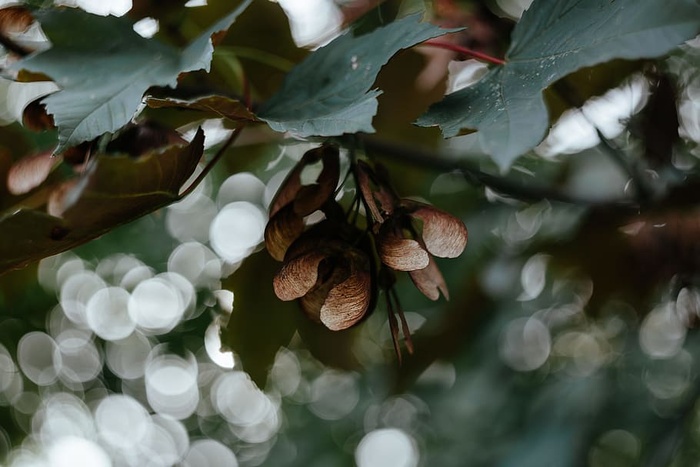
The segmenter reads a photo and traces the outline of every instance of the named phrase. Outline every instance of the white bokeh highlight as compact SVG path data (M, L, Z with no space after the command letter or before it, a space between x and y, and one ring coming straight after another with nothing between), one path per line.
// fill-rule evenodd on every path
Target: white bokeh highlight
M128 311L131 318L142 332L146 334L163 334L171 330L179 323L183 316L187 305L184 301L180 290L172 283L160 277L156 277L141 282L137 285L129 298L128 305Z
M358 467L416 467L419 462L419 453L415 440L408 434L402 430L394 428L384 428L372 431L364 436L357 447L355 453L355 460Z
M267 221L267 215L261 208L249 202L243 201L237 201L226 205L221 209L211 224L209 235L210 244L215 252L224 260L230 263L237 263L248 257L263 240L264 231Z
M551 350L551 336L548 328L543 322L536 318L517 318L507 324L501 335L499 350L502 360L515 371L533 371L542 366L548 360Z
M53 338L47 334L39 331L34 331L23 335L18 344L17 353L18 364L25 376L31 381L40 386L46 386L54 383L57 379L62 366L61 352Z
M179 420L185 419L194 413L198 403L200 395L197 383L198 369L196 359L190 354L187 359L171 354L159 354L159 348L156 348L146 364L145 371L145 382L147 399L150 405L156 413L169 416Z
M120 287L107 287L96 292L88 301L86 307L86 321L88 326L96 335L105 340L113 341L128 337L135 329L136 323L129 313L128 305L130 299L130 295L128 291Z

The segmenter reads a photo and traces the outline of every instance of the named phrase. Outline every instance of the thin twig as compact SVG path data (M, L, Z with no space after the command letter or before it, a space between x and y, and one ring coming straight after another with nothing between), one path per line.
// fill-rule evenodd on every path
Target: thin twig
M422 45L435 47L453 51L461 54L470 57L490 63L498 65L505 65L507 61L472 49L448 42L437 40L429 40L422 43Z
M645 206L649 204L653 197L653 190L646 182L642 174L637 166L629 162L623 150L615 145L611 140L605 137L597 126L589 117L583 109L585 103L578 91L565 80L560 80L552 85L551 89L557 93L566 103L573 107L580 109L580 112L588 122L595 130L601 142L600 146L607 156L623 170L630 178L636 190L636 194L638 201L641 206Z
M604 202L596 200L576 197L566 194L551 187L534 184L525 184L504 176L494 175L483 171L474 165L462 160L456 160L435 152L397 143L390 142L373 137L362 136L362 141L368 151L398 161L441 172L459 171L469 183L479 186L484 186L504 195L523 201L534 202L544 200L555 201L582 206L597 207L609 207L625 208L634 211L638 208L637 204L627 199L622 199Z
M240 134L244 126L239 126L234 130L224 144L219 149L212 159L208 162L202 171L197 177L176 199L178 201L183 199L193 192L196 188L209 173L214 166L221 158L227 150L235 141Z
M616 146L612 141L605 137L602 133L588 118L583 111L582 113L586 118L595 128L601 143L602 150L619 166L624 170L629 177L635 189L637 198L641 206L647 206L651 201L653 197L653 190L645 180L643 175L636 164L630 162L623 150Z

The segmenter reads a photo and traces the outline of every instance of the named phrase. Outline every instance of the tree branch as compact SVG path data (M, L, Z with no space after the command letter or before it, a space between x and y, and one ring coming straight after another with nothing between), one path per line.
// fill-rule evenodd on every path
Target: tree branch
M543 200L556 201L583 206L598 207L613 207L633 211L638 209L638 205L627 199L622 199L603 202L597 200L575 197L548 186L534 184L525 184L509 178L485 172L467 161L457 160L426 150L390 142L373 137L360 136L362 143L369 152L378 154L384 157L435 171L458 171L462 173L467 181L473 185L485 187L507 196L524 201L534 202Z
M183 199L193 192L196 188L203 180L207 176L211 170L221 158L228 149L236 140L244 127L244 124L234 129L229 137L219 149L211 160L207 163L202 171L192 183L177 197L177 202Z

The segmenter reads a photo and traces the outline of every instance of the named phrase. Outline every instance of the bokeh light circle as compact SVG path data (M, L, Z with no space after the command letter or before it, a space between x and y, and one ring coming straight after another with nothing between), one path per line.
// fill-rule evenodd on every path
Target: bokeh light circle
M393 428L385 428L371 431L363 437L356 449L355 454L355 459L358 467L417 467L419 460L419 454L417 446L414 439L409 435L401 430Z
M217 197L217 204L221 207L233 202L240 201L245 201L256 204L264 204L265 184L257 177L249 172L241 172L230 176L223 182L219 189Z
M62 365L60 375L61 380L65 383L81 384L86 383L98 377L102 369L103 363L102 356L97 348L91 335L76 329L71 330L66 330L56 337L56 342L61 355Z
M105 289L107 285L103 279L93 271L85 270L77 273L69 277L62 285L60 291L60 303L66 316L77 325L84 327L88 327L86 314L87 308L87 304L91 297L100 290Z
M239 262L249 255L262 241L267 219L266 215L261 208L249 202L240 201L231 203L223 207L211 224L209 235L210 244L216 253L224 260L231 263Z
M168 271L172 273L176 273L182 276L195 286L210 287L218 281L221 277L221 261L210 249L198 242L188 242L178 245L172 252L168 260Z
M54 383L57 379L62 366L61 353L54 339L46 333L36 331L25 334L20 340L18 344L17 355L19 365L22 371L27 378L34 383L40 386L46 386Z
M311 401L309 407L312 412L320 418L326 420L338 420L346 416L356 407L360 397L358 384L356 375L333 370L327 370L312 382L311 387Z
M208 227L217 214L217 209L215 203L207 196L197 193L193 193L181 202L169 206L166 215L166 226L171 236L181 242L193 241L206 242L208 235Z
M57 440L48 447L47 455L48 461L50 467L110 467L113 465L106 451L98 444L88 439L74 436L65 436Z
M145 371L145 362L152 348L151 342L145 336L139 333L134 333L127 338L113 342L107 342L105 346L106 362L109 369L117 376L125 380L131 380L139 378L143 376Z
M217 467L222 466L231 467L235 467L239 466L236 456L229 448L218 441L210 439L201 439L193 442L182 464L183 467Z
M87 324L92 331L101 338L109 341L122 339L128 336L134 331L136 324L129 313L128 306L130 295L124 288L118 287L108 287L98 291L91 297L86 306L86 318Z
M139 283L133 291L128 302L128 312L140 330L148 334L163 334L173 329L180 321L184 313L186 304L183 300L181 293L176 286L162 278L156 277Z
M519 318L512 321L506 326L501 336L499 351L503 361L513 369L519 371L530 371L535 370L543 365L549 357L551 349L551 336L548 328L543 322L536 318Z
M179 420L189 417L196 409L200 396L197 384L197 364L193 356L187 359L171 354L151 356L146 363L145 376L146 393L149 404L157 413L170 416ZM157 347L152 353L158 353Z
M110 395L102 400L97 407L94 416L96 425L101 439L107 444L115 449L124 450L135 449L148 434L152 422L146 409L134 399L125 395Z

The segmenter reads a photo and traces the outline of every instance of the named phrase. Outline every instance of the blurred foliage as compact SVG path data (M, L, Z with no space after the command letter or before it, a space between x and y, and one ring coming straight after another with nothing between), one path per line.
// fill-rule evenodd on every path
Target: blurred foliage
M27 193L12 193L0 183L0 267L26 265L0 276L0 459L11 465L107 465L102 454L118 465L234 465L319 466L580 466L686 466L696 462L700 446L698 402L700 395L700 296L698 234L698 96L700 69L697 41L677 46L700 31L695 2L613 2L632 28L666 21L674 34L652 54L638 50L659 38L653 34L630 46L610 22L604 41L590 46L591 61L569 53L555 76L525 82L546 108L544 114L523 113L519 128L530 134L564 120L573 109L640 74L647 84L642 103L625 116L621 131L613 136L592 124L597 143L568 154L544 157L535 142L497 132L488 143L518 145L518 151L491 157L476 132L443 141L438 130L411 124L444 94L448 61L465 55L425 45L401 51L346 98L352 102L376 85L380 90L378 114L365 113L377 134L349 134L339 125L331 140L342 148L342 175L356 156L384 164L398 194L427 201L461 219L469 229L468 249L457 259L436 259L450 291L450 300L429 301L402 273L395 285L416 349L397 364L383 291L372 314L356 327L335 333L307 319L295 303L276 299L271 280L280 267L260 246L259 220L286 173L320 139L275 133L256 117L267 101L284 107L284 79L307 57L326 53L296 46L285 14L279 3L254 0L223 37L215 35L210 71L179 74L176 88L152 87L136 123L153 122L192 141L186 145L161 133L143 149L118 145L120 132L86 136L90 150L64 154L61 164ZM509 49L510 35L539 52L582 39L570 22L548 30L537 22L567 6L602 8L609 2L536 0L529 14L544 43L523 41L528 30L503 15L502 2L437 0L430 2L337 2L339 27L351 25L358 37L406 23L396 19L423 3L436 26L467 29L439 40L497 56ZM238 7L220 0L192 9L180 2L136 1L122 24L148 17L160 22L155 38L171 50L210 40L210 26ZM59 138L55 128L36 131L17 123L0 127L0 172L4 179L24 157L54 148ZM79 186L64 213L45 213L51 190L68 179ZM357 191L351 179L335 195L350 213ZM250 238L240 262L228 257L230 244ZM481 88L516 65L494 66ZM182 304L178 315L170 317L170 299ZM124 302L96 302L112 293ZM593 29L579 33L589 39L602 37ZM417 41L404 37L392 52ZM39 258L74 247L72 251L35 262ZM85 71L68 70L77 80Z

